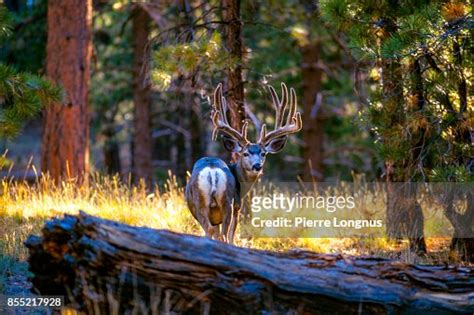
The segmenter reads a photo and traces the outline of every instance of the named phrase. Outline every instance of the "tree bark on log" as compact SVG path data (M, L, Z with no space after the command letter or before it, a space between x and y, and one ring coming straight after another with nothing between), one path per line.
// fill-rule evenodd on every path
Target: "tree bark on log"
M271 252L237 247L200 237L141 227L133 227L81 213L77 216L67 216L47 221L40 236L30 236L26 243L30 253L29 262L34 289L43 295L64 295L72 307L91 313L123 313L134 309L142 313L178 312L228 314L272 313L322 314L330 312L345 314L390 314L425 312L440 314L472 314L474 310L474 268L466 267L411 265L386 259L322 254L302 251L292 251L285 253Z

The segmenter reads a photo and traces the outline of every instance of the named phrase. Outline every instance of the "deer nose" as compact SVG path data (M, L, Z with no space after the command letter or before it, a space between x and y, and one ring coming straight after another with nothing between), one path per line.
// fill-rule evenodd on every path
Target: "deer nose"
M255 164L254 164L252 168L253 170L260 171L262 169L262 165L259 163Z

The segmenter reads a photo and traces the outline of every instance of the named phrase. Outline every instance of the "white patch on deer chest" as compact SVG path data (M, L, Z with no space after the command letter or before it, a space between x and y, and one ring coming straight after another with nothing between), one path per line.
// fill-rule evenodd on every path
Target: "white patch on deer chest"
M204 199L205 205L208 206L213 202L212 197L214 194L214 198L218 200L222 198L224 194L226 189L227 179L225 172L221 169L217 168L205 167L199 172L198 179L198 184L199 190Z

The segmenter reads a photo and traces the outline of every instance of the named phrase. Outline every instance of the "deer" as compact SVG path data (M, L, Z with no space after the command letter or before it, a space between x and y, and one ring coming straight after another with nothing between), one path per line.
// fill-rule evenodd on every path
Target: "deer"
M212 139L216 140L220 133L224 148L236 156L235 162L229 164L216 157L204 157L195 162L185 190L185 196L190 212L204 230L206 237L233 244L234 236L238 223L240 210L244 205L244 200L252 186L263 175L263 167L268 153L273 154L280 152L284 147L290 134L296 133L302 129L302 122L301 115L297 110L297 99L295 90L291 88L289 93L286 85L281 82L281 100L272 85L267 85L276 112L274 129L268 132L266 124L262 124L257 142L250 142L247 137L248 121L244 122L240 131L230 126L227 114L228 105L222 91L222 86L220 82L214 91L211 118L213 125Z

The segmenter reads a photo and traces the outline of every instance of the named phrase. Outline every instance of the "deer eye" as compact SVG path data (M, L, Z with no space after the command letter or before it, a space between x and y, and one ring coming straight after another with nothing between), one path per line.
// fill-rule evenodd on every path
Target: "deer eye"
M247 152L243 153L244 158L245 157L248 157L250 154Z

